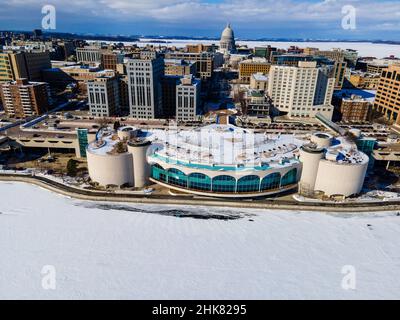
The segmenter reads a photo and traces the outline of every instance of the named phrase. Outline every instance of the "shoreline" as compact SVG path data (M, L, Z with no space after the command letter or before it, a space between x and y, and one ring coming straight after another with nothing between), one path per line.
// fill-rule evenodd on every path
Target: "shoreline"
M122 194L99 191L92 191L74 188L43 177L15 174L0 174L0 182L21 182L35 185L57 194L80 200L103 202L169 205L189 206L223 207L245 209L259 209L278 210L301 211L340 213L354 213L387 212L400 210L400 201L380 201L364 203L343 203L301 202L285 200L264 200L242 201L199 198L188 198L188 196L141 195L135 194Z

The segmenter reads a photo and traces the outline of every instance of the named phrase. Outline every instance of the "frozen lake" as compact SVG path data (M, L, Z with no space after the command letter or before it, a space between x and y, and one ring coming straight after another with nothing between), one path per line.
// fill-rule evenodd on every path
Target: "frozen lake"
M28 184L14 183L0 183L0 299L245 299L385 299L400 299L400 249L400 218L394 213L351 216L296 212L262 211L136 205L132 204L100 204L69 199ZM47 290L42 287L42 270L45 265L53 267L56 290ZM345 290L342 286L344 266L351 266L355 289ZM212 219L203 219L212 213Z
M257 46L265 46L270 45L282 49L286 49L293 45L301 48L310 47L315 47L321 50L330 50L334 48L349 49L353 49L358 50L360 56L373 56L379 58L383 58L392 55L400 57L400 45L383 44L379 44L364 42L283 42L261 41L242 41L238 40L236 44L242 45L246 45L250 48L253 48ZM207 44L219 44L218 40L209 41L211 40L184 40L166 39L167 45L170 46L175 46L179 48L185 47L188 44L196 44L200 43ZM165 44L159 43L150 42L155 39L141 39L141 41L136 43L140 46L144 46L148 44L156 46Z

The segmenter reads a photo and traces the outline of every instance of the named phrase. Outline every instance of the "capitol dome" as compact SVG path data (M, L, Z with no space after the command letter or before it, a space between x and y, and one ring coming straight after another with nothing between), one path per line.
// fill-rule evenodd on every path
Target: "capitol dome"
M221 39L224 39L229 40L234 39L234 33L229 23L226 28L223 31L221 37Z
M228 23L227 27L224 29L221 36L220 45L221 50L225 53L234 53L236 49L234 33L233 29L232 29L230 24Z

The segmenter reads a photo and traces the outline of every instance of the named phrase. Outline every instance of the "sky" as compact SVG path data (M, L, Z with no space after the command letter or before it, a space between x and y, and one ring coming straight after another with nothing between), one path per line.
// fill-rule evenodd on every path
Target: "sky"
M30 30L41 27L43 18L42 7L49 4L56 8L56 29L50 31L115 35L151 35L209 37L219 37L227 22L231 23L237 39L282 38L335 39L400 40L400 0L67 0L0 0L0 30ZM351 21L351 28L343 28L342 19L348 27Z

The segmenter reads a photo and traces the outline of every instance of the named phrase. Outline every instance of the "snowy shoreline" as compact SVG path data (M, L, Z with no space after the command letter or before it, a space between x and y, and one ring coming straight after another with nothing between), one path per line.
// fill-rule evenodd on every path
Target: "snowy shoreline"
M377 212L388 212L400 210L400 201L395 200L377 201L373 202L368 198L362 202L329 202L274 200L259 201L255 200L243 201L229 201L210 198L189 198L182 196L173 196L120 193L112 193L101 191L91 191L67 185L43 176L33 176L26 174L18 175L6 174L0 174L0 181L11 182L20 182L35 185L48 190L56 194L66 196L73 199L114 203L136 203L152 205L198 206L205 206L217 208L222 207L241 209L280 210L296 211L300 210L304 211L324 213L325 212L335 212L339 213L348 212L358 213Z

